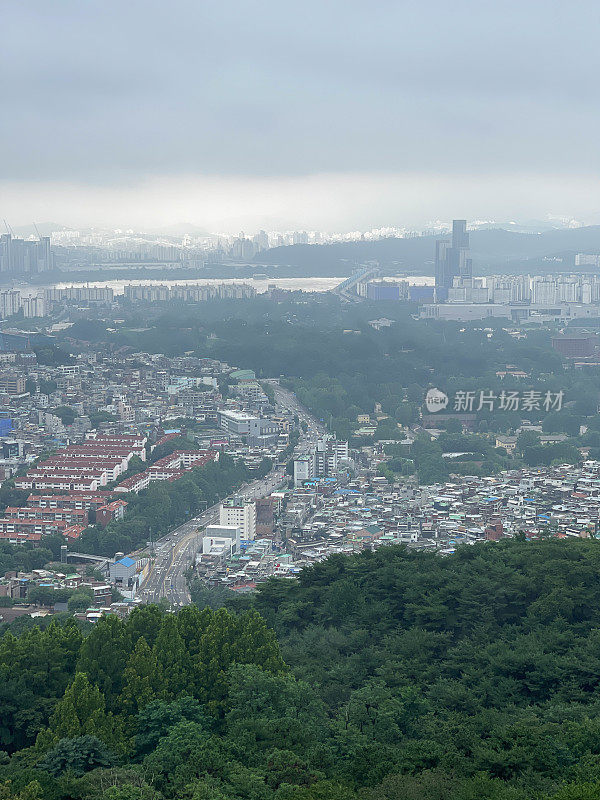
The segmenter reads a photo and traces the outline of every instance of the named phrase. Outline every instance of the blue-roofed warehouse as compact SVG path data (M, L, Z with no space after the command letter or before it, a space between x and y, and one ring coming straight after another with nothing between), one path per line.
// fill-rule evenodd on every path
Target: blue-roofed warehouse
M110 581L125 588L130 588L137 571L137 562L127 556L126 556L110 564Z

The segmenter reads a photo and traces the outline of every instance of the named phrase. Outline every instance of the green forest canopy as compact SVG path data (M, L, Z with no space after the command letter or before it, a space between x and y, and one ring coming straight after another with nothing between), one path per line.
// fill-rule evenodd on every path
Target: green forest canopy
M105 616L86 637L72 620L0 638L0 705L2 709L0 775L7 798L180 800L289 800L480 800L578 800L600 798L600 546L597 541L549 541L533 543L510 541L459 548L451 558L390 547L353 556L334 556L303 571L298 580L271 579L255 596L253 609L237 614L225 608L187 607L175 615L151 606L135 610L127 621Z

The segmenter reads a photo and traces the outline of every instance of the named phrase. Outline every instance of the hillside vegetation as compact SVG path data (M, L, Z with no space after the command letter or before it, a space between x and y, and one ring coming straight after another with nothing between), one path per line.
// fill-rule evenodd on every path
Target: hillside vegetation
M127 621L104 617L86 637L73 621L28 628L16 636L7 631L0 641L0 747L0 797L18 800L183 800L479 800L570 800L600 798L600 547L596 541L509 542L461 548L449 559L390 547L349 557L337 556L304 571L297 581L273 580L261 588L248 611L189 607L172 616L154 606L135 611Z
M350 274L354 265L371 260L377 261L384 267L395 265L400 269L416 270L425 275L434 275L435 241L445 237L429 235L409 238L386 238L373 241L344 242L318 245L294 245L277 247L258 254L254 260L261 264L295 265L303 275L339 275ZM527 268L527 260L532 260L532 267L543 268L544 272L573 266L575 252L598 252L600 248L600 226L589 226L572 229L551 230L540 234L524 233L497 228L471 231L470 240L474 266L476 270L485 272L486 268L521 271L519 267ZM541 258L559 256L566 258L564 264L542 263Z

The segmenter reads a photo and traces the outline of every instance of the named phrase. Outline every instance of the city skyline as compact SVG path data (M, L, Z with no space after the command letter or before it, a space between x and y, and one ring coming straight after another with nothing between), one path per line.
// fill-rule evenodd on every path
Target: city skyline
M124 237L153 237L158 241L161 237L168 242L207 239L234 239L244 237L269 237L270 246L277 246L276 237L284 238L279 244L316 243L331 241L350 241L359 239L374 240L389 237L446 236L452 233L453 220L452 216L445 219L427 219L420 225L404 225L399 221L393 225L375 225L363 228L342 228L335 230L307 226L269 227L233 228L229 231L204 228L191 221L153 227L144 227L96 225L70 225L65 222L37 222L31 219L11 226L11 220L3 219L4 230L0 233L27 240L37 240L42 236L50 236L53 244L72 243L80 236L88 240ZM501 229L521 233L541 233L546 231L574 229L600 225L600 219L577 219L571 215L548 215L543 218L499 219L476 218L465 220L468 232L489 229Z

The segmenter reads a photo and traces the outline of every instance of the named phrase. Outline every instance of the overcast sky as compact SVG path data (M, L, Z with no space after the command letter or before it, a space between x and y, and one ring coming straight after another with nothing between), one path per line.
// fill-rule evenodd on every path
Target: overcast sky
M459 0L332 1L242 0L2 0L0 62L2 93L0 215L14 225L53 220L62 224L155 227L184 221L222 232L255 227L348 230L390 225L423 226L428 220L458 217L508 219L542 218L551 213L600 222L599 4L590 0L474 2Z

